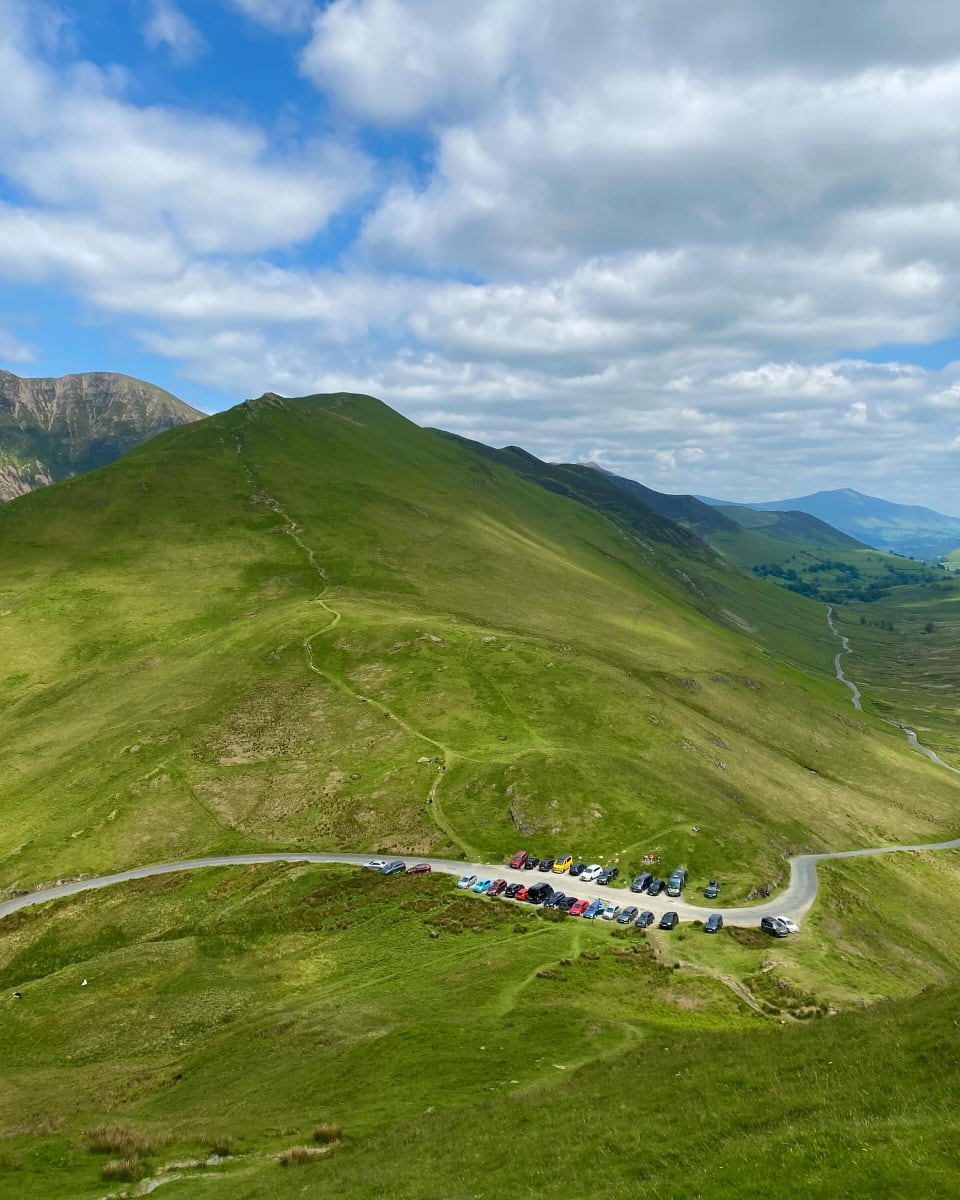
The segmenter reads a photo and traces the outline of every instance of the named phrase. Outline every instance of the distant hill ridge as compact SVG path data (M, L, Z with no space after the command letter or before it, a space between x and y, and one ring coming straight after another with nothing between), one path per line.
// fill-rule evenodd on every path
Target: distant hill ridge
M95 372L44 378L23 378L7 371L0 371L0 501L7 501L35 489L111 463L123 453L167 429L198 420L205 415L158 386L122 374Z
M698 496L703 503L728 511L731 505L761 511L802 511L820 519L849 535L878 549L922 559L938 559L960 547L960 519L922 506L903 505L861 493L853 489L844 488L778 501L743 503Z

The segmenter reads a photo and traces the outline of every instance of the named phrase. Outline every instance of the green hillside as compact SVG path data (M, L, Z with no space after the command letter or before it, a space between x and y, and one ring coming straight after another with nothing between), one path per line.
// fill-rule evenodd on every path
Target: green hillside
M813 989L796 979L823 936L821 927L774 946L753 931L626 932L453 892L444 879L390 879L342 868L264 866L149 879L0 922L0 974L4 980L0 1160L4 1193L25 1200L79 1200L137 1194L137 1176L176 1180L172 1195L237 1200L333 1194L364 1200L379 1187L398 1197L472 1197L489 1189L538 1198L555 1194L558 1163L584 1196L824 1197L883 1194L950 1195L957 1187L957 987L831 1017L837 986L821 975ZM823 917L844 922L844 951L831 960L876 956L874 916L858 904L859 884L880 895L903 878L856 875L886 869L862 860L830 884L837 901ZM294 1145L311 1147L336 1143L317 1160L284 1168L276 1156ZM875 964L888 995L901 995L908 981ZM924 946L956 979L957 957ZM915 972L915 953L888 959Z
M560 842L582 857L636 862L648 850L727 878L731 898L779 876L784 852L937 836L955 822L952 789L889 730L838 720L846 698L829 673L833 649L820 609L730 569L700 542L642 506L612 514L534 484L491 458L413 425L371 398L339 396L290 401L267 397L157 438L111 467L16 501L0 512L5 569L0 608L3 883L13 885L207 851L282 845L438 851L497 857L525 840ZM899 790L917 798L907 814L890 797Z
M757 510L742 506L726 505L713 509L737 523L737 530L704 531L707 542L735 564L787 590L827 603L840 604L855 601L873 602L894 588L942 579L944 572L927 564L906 559L899 555L875 550L806 513Z
M0 509L0 813L0 886L15 891L47 880L205 853L294 846L499 857L523 844L637 868L645 852L722 880L725 903L781 883L790 852L939 839L957 831L956 780L909 748L898 729L853 711L831 668L836 646L819 605L738 569L699 538L588 468L564 468L420 429L370 397L337 395L290 400L269 396L156 438L107 468L19 499ZM920 989L951 984L960 969L960 855L950 852L831 864L800 936L772 944L754 930L651 932L578 922L453 892L447 877L389 879L340 867L266 866L160 877L70 899L1 920L0 1171L19 1199L91 1200L139 1194L138 1175L174 1179L176 1195L245 1198L326 1193L365 1197L385 1178L390 1196L553 1195L559 1154L583 1195L712 1195L842 1195L904 1183L920 1194L952 1193L953 1115L941 1100L956 1085L950 991L915 998ZM284 1168L276 1155L333 1136L334 1148ZM232 1152L203 1167L213 1147ZM789 1153L789 1177L772 1169Z

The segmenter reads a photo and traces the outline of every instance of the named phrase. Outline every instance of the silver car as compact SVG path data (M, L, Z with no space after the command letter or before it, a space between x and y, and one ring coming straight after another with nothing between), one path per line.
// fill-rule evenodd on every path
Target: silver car
M621 906L613 904L607 903L600 914L603 920L612 921L617 917L621 910Z

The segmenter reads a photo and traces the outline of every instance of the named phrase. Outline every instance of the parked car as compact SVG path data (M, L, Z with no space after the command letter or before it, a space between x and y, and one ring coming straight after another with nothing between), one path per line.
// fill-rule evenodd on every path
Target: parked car
M617 917L620 911L620 906L612 903L606 902L603 907L600 913L601 918L605 920L612 921Z
M528 856L523 865L523 870L534 870L539 864L539 859L535 856Z
M565 895L557 907L568 913L572 912L574 906L582 902L577 897L570 895Z
M583 916L591 902L587 899L577 899L571 906L569 910L570 915L577 916Z
M603 867L599 864L592 864L585 867L580 874L582 882L588 883L597 881L603 872Z
M704 932L712 934L717 933L723 928L723 918L721 914L717 913L713 913L708 918L704 926Z
M789 933L799 933L801 928L791 919L785 916L780 915L775 918L786 928Z
M513 855L508 862L508 866L512 869L522 869L524 866L528 857L528 852L524 850L520 850Z
M772 936L777 937L784 937L789 936L790 930L776 917L765 916L761 920L760 929Z
M541 882L527 889L527 894L526 898L529 903L536 904L542 904L553 894L553 890L551 886L545 882Z
M538 865L538 869L542 872L547 872L552 870L554 865L555 859L548 857L543 859L542 859Z
M514 894L514 898L519 901L526 901L528 896L528 888L521 885Z
M554 891L552 895L548 897L544 903L544 908L558 908L563 900L564 898L564 893L560 891Z
M465 890L472 887L477 881L477 877L474 875L463 875L458 881L456 887L462 890Z
M492 884L492 879L486 877L477 880L472 889L473 893L482 894L486 892Z
M573 877L579 877L586 868L586 864L582 862L576 861L569 867L569 874Z
M385 875L392 875L406 872L406 863L400 859L387 862L381 870L381 873Z
M656 897L664 890L665 884L663 879L653 878L648 885L647 892L649 896Z
M590 902L582 914L585 919L593 919L599 915L604 906L604 902L598 899Z
M383 868L387 865L388 860L382 859L375 859L369 861L364 864L365 869L373 871L382 872Z
M556 859L552 869L554 873L561 874L565 873L572 867L573 863L572 855L562 855Z
M643 910L636 919L635 924L637 928L645 929L652 925L655 919L653 912L647 910Z
M718 881L714 879L710 879L707 886L704 891L705 898L714 899L718 897L720 888Z
M605 885L612 883L619 875L618 867L612 866L603 870L597 880L598 884Z
M638 909L634 906L627 906L622 908L616 918L617 923L624 925L631 923L638 916Z
M521 889L522 885L518 883L510 883L504 891L505 898L516 898L517 894Z
M641 893L647 888L653 877L651 872L645 871L635 877L630 886L630 890L635 893Z
M427 863L419 863L413 865L408 868L406 873L410 875L426 873L429 873L433 870L431 864Z
M487 890L486 894L491 897L495 897L499 896L505 892L507 888L506 880L502 879L496 879Z
M670 875L667 885L667 895L675 898L680 896L685 885L687 877L687 871L683 868L677 868Z
M679 918L677 913L673 911L668 911L661 918L658 927L663 930L673 930L679 923Z

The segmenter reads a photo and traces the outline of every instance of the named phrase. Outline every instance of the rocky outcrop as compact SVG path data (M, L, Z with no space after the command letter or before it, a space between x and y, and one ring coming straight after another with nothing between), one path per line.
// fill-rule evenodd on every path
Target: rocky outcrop
M163 389L143 381L114 373L85 373L53 378L24 378L0 370L0 501L7 501L32 490L112 462L123 453L167 429L200 419L204 415Z

